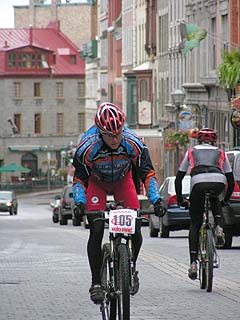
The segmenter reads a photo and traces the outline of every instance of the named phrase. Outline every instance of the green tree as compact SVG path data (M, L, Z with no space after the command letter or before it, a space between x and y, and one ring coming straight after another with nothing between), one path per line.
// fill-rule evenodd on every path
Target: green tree
M223 63L219 65L218 71L218 75L220 84L225 91L227 91L229 102L234 95L234 93L235 89L240 80L240 48L236 50L231 50L231 52L224 51L223 56Z

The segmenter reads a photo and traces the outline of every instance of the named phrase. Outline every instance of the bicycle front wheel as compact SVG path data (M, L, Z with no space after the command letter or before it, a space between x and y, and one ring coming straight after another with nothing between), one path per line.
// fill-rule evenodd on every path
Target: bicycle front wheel
M117 297L118 315L118 319L121 320L129 320L130 318L130 275L129 254L128 249L126 245L124 244L119 244L118 249L118 265L117 288L118 292Z
M214 244L213 233L211 229L207 229L207 238L206 257L206 290L209 292L213 291L212 290L213 280L213 276L214 258Z
M113 280L113 272L111 268L110 243L106 243L103 245L102 252L102 260L101 277L101 281L105 294L105 298L100 308L102 315L102 320L116 320L116 298L112 284Z

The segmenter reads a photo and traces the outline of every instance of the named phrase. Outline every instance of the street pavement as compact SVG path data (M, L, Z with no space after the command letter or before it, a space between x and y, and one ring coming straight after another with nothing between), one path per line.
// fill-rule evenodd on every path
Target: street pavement
M0 320L82 320L89 319L94 320L101 319L99 308L90 301L88 291L90 284L90 274L86 251L89 230L79 227L73 227L70 220L67 226L52 223L49 203L53 198L54 192L47 194L38 194L26 195L19 197L19 212L17 216L10 216L5 213L0 213ZM239 319L240 294L240 271L238 267L240 262L240 239L234 237L233 250L220 250L221 264L220 269L215 269L215 275L213 292L208 293L204 290L200 290L199 281L191 281L187 276L188 262L187 231L183 231L172 233L169 239L149 238L147 227L143 227L144 242L138 261L138 266L140 277L140 292L131 299L131 320L176 320L203 319L214 320Z

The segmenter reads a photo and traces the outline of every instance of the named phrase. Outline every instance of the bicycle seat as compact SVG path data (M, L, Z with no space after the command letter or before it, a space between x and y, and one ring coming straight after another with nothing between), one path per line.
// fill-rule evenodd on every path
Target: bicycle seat
M215 191L211 189L207 189L205 192L205 194L210 195L208 196L215 195L216 195L216 192Z

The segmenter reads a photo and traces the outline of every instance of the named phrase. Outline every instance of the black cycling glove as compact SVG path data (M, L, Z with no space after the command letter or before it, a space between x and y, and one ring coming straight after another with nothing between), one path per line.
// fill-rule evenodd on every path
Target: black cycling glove
M80 202L76 204L75 203L74 214L75 218L76 218L80 217L84 215L85 208L85 204L84 204Z
M165 215L166 211L166 209L162 207L161 200L162 199L158 199L156 203L154 205L154 212L157 217L161 217Z
M185 209L189 209L190 205L189 201L187 199L183 199L180 201L178 201L178 206L180 207L184 207Z

